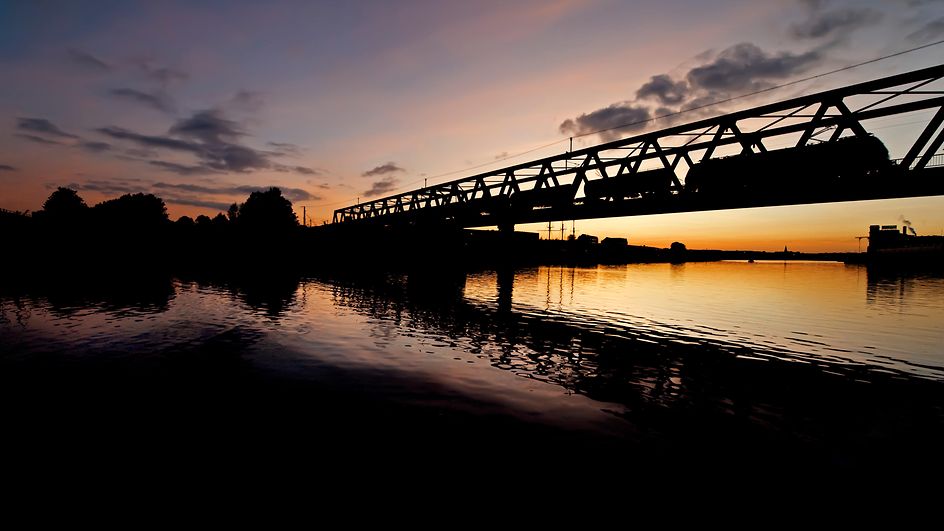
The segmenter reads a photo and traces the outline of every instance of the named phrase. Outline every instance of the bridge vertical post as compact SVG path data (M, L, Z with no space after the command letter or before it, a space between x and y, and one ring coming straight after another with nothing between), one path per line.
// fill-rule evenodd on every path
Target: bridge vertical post
M500 233L505 235L509 235L514 233L514 222L509 221L505 221L498 224L497 226Z

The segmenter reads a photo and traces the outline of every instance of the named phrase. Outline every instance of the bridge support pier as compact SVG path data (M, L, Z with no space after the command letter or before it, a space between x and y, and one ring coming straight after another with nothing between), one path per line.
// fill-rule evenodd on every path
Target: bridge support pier
M502 222L497 225L499 232L503 234L509 235L514 233L514 222Z

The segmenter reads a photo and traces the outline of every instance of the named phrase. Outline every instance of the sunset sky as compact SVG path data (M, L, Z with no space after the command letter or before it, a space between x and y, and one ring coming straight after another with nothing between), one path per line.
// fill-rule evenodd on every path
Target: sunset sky
M260 187L279 186L300 212L304 204L315 223L330 219L334 209L354 202L434 183L565 151L569 135L607 127L664 107L676 110L702 97L733 96L944 39L944 0L751 0L353 1L349 2L281 1L0 1L0 209L36 211L55 186L73 186L89 204L130 192L152 192L165 199L171 218L217 213ZM909 218L920 234L944 234L944 198L930 198L579 221L575 232L628 237L631 243L664 246L678 239L692 248L831 250L853 250L870 223L893 224ZM713 109L719 113L942 63L943 44ZM872 129L898 158L897 148L917 135L925 114L887 118ZM693 70L724 67L724 83L700 84ZM602 141L598 134L575 140L575 149ZM520 153L557 141L548 147L516 157Z

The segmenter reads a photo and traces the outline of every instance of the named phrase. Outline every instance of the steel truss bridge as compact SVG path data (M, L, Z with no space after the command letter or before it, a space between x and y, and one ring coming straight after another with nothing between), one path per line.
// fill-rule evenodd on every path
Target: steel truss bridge
M514 224L523 223L783 205L944 195L944 169L939 151L944 141L944 91L944 64L937 66L769 104L654 131L345 207L334 211L333 224L342 226L447 224L456 227L498 226L502 230L513 230ZM853 151L827 151L850 143L848 138L871 139L870 128L876 119L908 114L919 120L920 133L900 159L886 162L886 166L863 170L858 177L829 180L815 169L842 155L854 166L859 156ZM734 178L735 186L720 188L728 193L706 193L704 187L694 187L691 169L712 167L722 174L734 167L730 162L750 174ZM809 161L809 172L787 164L792 173L776 170L790 160ZM723 184L729 175L714 175ZM758 160L760 165L743 164Z

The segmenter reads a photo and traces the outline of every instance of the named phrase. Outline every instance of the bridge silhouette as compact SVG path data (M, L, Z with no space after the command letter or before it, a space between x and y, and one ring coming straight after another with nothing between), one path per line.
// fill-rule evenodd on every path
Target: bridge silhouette
M394 226L399 227L448 226L458 228L496 226L503 231L514 231L514 225L524 223L757 207L944 195L944 156L937 154L944 141L944 86L940 88L944 64L686 123L466 177L337 209L331 224L336 227ZM869 131L876 119L925 111L923 129L900 159L890 159L886 147Z

